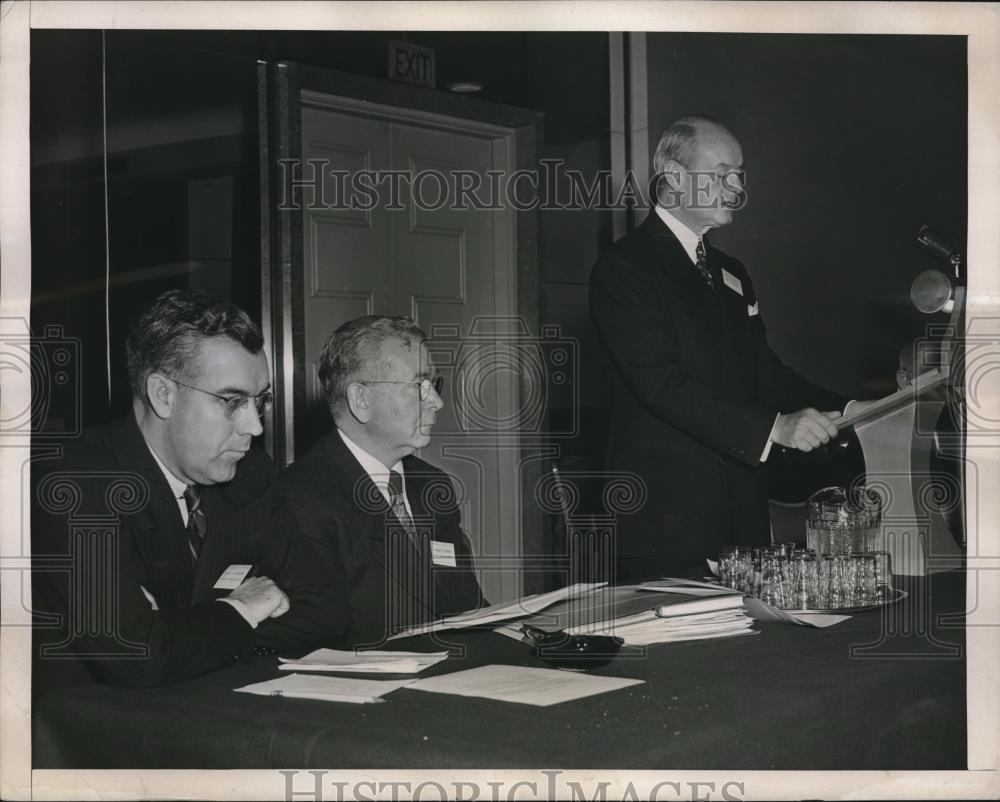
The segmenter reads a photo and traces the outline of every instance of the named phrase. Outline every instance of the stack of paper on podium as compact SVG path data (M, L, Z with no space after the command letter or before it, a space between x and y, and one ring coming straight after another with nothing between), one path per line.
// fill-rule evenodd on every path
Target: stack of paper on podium
M656 588L656 593L646 592L635 585L606 588L581 598L570 599L550 607L543 612L517 622L550 631L563 630L573 635L582 634L614 635L624 639L626 644L639 645L753 634L753 620L744 611L742 594L723 588L711 593L696 588L693 594L685 593L683 584L670 588Z

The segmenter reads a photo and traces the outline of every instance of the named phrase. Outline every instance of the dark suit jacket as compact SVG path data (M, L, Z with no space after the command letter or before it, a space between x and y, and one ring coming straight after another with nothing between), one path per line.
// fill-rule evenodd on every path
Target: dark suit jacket
M709 245L706 252L717 292L712 293L669 228L652 211L640 227L615 243L593 268L590 283L591 312L616 372L608 460L610 469L636 472L647 485L646 503L636 514L619 518L618 556L663 561L699 562L731 544L768 542L767 492L759 459L777 414L812 405L825 410L842 409L846 399L813 385L782 363L769 347L761 317L749 311L756 301L749 274L741 263ZM723 281L723 269L741 283L742 295Z
M46 657L35 657L36 675L41 686L99 680L133 686L156 686L189 678L248 657L257 647L282 651L302 651L337 639L344 620L305 540L281 533L265 541L260 524L273 469L266 453L253 448L239 464L235 478L230 483L202 488L202 507L209 525L196 569L193 565L181 513L164 475L155 462L131 414L123 420L88 431L65 447L63 458L33 463L33 583L36 615L54 614L62 619L57 627L36 619L37 645L57 648ZM212 587L229 564L251 564L282 587L290 599L290 612L252 628L231 605L215 600L229 593ZM154 611L141 588L154 596L159 610ZM66 570L74 558L81 569ZM80 633L70 639L71 627Z
M412 455L403 459L406 493L422 543L420 551L414 548L380 492L334 429L302 457L278 475L274 495L275 505L271 521L271 529L296 529L312 539L328 581L341 590L349 604L352 624L349 642L355 645L375 645L402 628L482 606L484 602L474 571L469 544L460 527L460 517L451 481L445 473ZM436 565L431 561L430 540L454 545L456 567Z

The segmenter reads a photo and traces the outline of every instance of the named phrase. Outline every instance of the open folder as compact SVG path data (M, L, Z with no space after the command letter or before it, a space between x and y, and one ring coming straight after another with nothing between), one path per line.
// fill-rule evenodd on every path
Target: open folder
M536 613L561 601L586 597L606 585L606 581L596 583L579 583L547 593L531 595L461 614L447 617L436 621L406 629L388 639L392 640L442 630L475 627L522 617Z

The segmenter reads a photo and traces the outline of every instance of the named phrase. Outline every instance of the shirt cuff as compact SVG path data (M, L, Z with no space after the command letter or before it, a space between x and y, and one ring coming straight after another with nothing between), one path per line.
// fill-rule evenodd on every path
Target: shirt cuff
M759 460L761 463L766 462L770 453L777 424L778 418L780 417L780 413L776 414L776 415L766 443Z
M249 609L246 604L236 599L228 598L222 598L217 600L218 601L226 603L230 605L250 624L252 628L256 629L258 625L250 613Z

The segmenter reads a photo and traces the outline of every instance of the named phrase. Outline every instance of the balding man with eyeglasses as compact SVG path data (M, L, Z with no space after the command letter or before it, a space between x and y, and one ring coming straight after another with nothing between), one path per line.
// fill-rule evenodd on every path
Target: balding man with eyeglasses
M414 454L429 445L437 413L443 407L441 378L435 374L423 332L407 317L367 316L344 323L325 340L318 362L318 375L336 427L277 478L272 530L294 529L307 535L313 543L329 581L346 596L351 616L349 642L357 646L374 646L403 629L481 606L484 602L473 568L471 548L461 526L454 488L448 476Z

